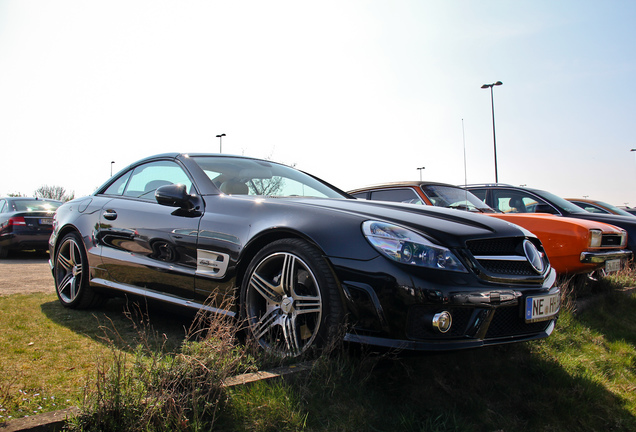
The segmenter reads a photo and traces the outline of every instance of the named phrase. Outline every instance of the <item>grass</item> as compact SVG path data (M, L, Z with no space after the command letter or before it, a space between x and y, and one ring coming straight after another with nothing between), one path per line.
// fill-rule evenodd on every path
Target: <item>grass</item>
M569 298L602 293L578 313L567 307L562 311L555 333L545 340L450 353L376 353L354 347L331 351L315 361L312 371L289 382L278 380L225 389L218 385L226 375L252 369L267 360L253 357L251 350L235 343L231 326L221 325L184 343L192 319L150 308L150 317L140 313L133 319L123 303L112 302L106 310L90 313L65 310L51 295L12 296L0 298L0 326L5 330L0 341L0 408L1 420L78 404L85 408L84 416L72 425L77 430L108 430L109 421L117 420L118 430L166 430L299 431L559 431L636 430L636 293L619 292L625 286L636 286L634 270L600 280L597 284L566 288Z
M112 301L103 310L91 312L69 310L60 305L55 294L12 295L0 298L0 327L2 331L0 338L0 421L77 405L87 381L94 378L99 359L110 355L113 345L124 352L135 346L144 332L142 320L130 320L134 312L127 311L123 301ZM184 339L188 321L176 316L153 322L155 329L165 336L164 349L177 349ZM117 329L118 334L113 334L113 329Z
M603 298L579 315L567 310L563 312L556 332L545 340L452 353L359 355L342 354L320 359L313 371L304 381L290 384L262 383L260 389L238 388L232 391L229 404L239 406L228 429L252 431L282 430L343 431L561 431L636 430L636 294L627 295L620 293ZM295 422L266 422L271 418L265 410L270 402L263 395L278 394L277 400L288 400L285 413L294 413Z

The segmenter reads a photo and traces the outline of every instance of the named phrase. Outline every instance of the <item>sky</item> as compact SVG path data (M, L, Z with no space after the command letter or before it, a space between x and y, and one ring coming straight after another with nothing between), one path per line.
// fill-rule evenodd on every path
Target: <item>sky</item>
M19 193L30 195L42 185L60 186L77 196L88 195L120 169L141 158L163 152L219 152L265 158L292 165L346 190L384 182L421 179L455 184L495 182L491 93L481 85L502 81L494 90L498 182L544 189L564 197L583 197L636 207L636 159L634 130L636 101L636 1L541 0L458 0L184 1L0 0L0 195Z

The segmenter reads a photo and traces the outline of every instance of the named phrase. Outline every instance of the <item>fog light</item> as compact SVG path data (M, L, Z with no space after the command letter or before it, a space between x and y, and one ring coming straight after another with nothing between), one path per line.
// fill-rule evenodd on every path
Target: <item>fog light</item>
M437 329L442 333L446 333L450 328L452 324L452 318L450 312L444 311L434 315L432 321L432 326Z

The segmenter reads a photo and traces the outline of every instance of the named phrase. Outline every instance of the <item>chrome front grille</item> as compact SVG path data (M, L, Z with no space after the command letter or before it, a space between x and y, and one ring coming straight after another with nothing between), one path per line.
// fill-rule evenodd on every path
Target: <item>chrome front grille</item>
M490 280L507 280L528 277L536 278L540 275L532 266L525 255L523 248L523 243L526 238L498 238L494 239L485 239L468 241L467 246L474 259L479 265L478 270L484 270L477 272L480 277ZM548 262L539 241L533 241L534 244L543 255L542 259L545 268L548 268Z
M621 235L615 234L603 234L602 237L601 246L604 247L612 247L621 246L622 241L623 237Z

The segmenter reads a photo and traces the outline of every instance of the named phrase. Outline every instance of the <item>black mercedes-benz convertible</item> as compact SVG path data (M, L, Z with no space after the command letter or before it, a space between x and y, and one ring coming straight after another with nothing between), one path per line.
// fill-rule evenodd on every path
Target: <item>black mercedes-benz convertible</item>
M244 320L247 331L264 349L294 357L335 339L406 349L447 350L535 339L548 336L553 330L559 309L560 294L554 273L538 239L522 228L497 219L440 208L353 199L349 195L311 175L271 161L225 155L195 154L162 154L138 161L109 179L94 194L68 202L57 210L50 242L51 266L60 302L71 309L95 307L112 294L132 294L188 307L231 315Z

